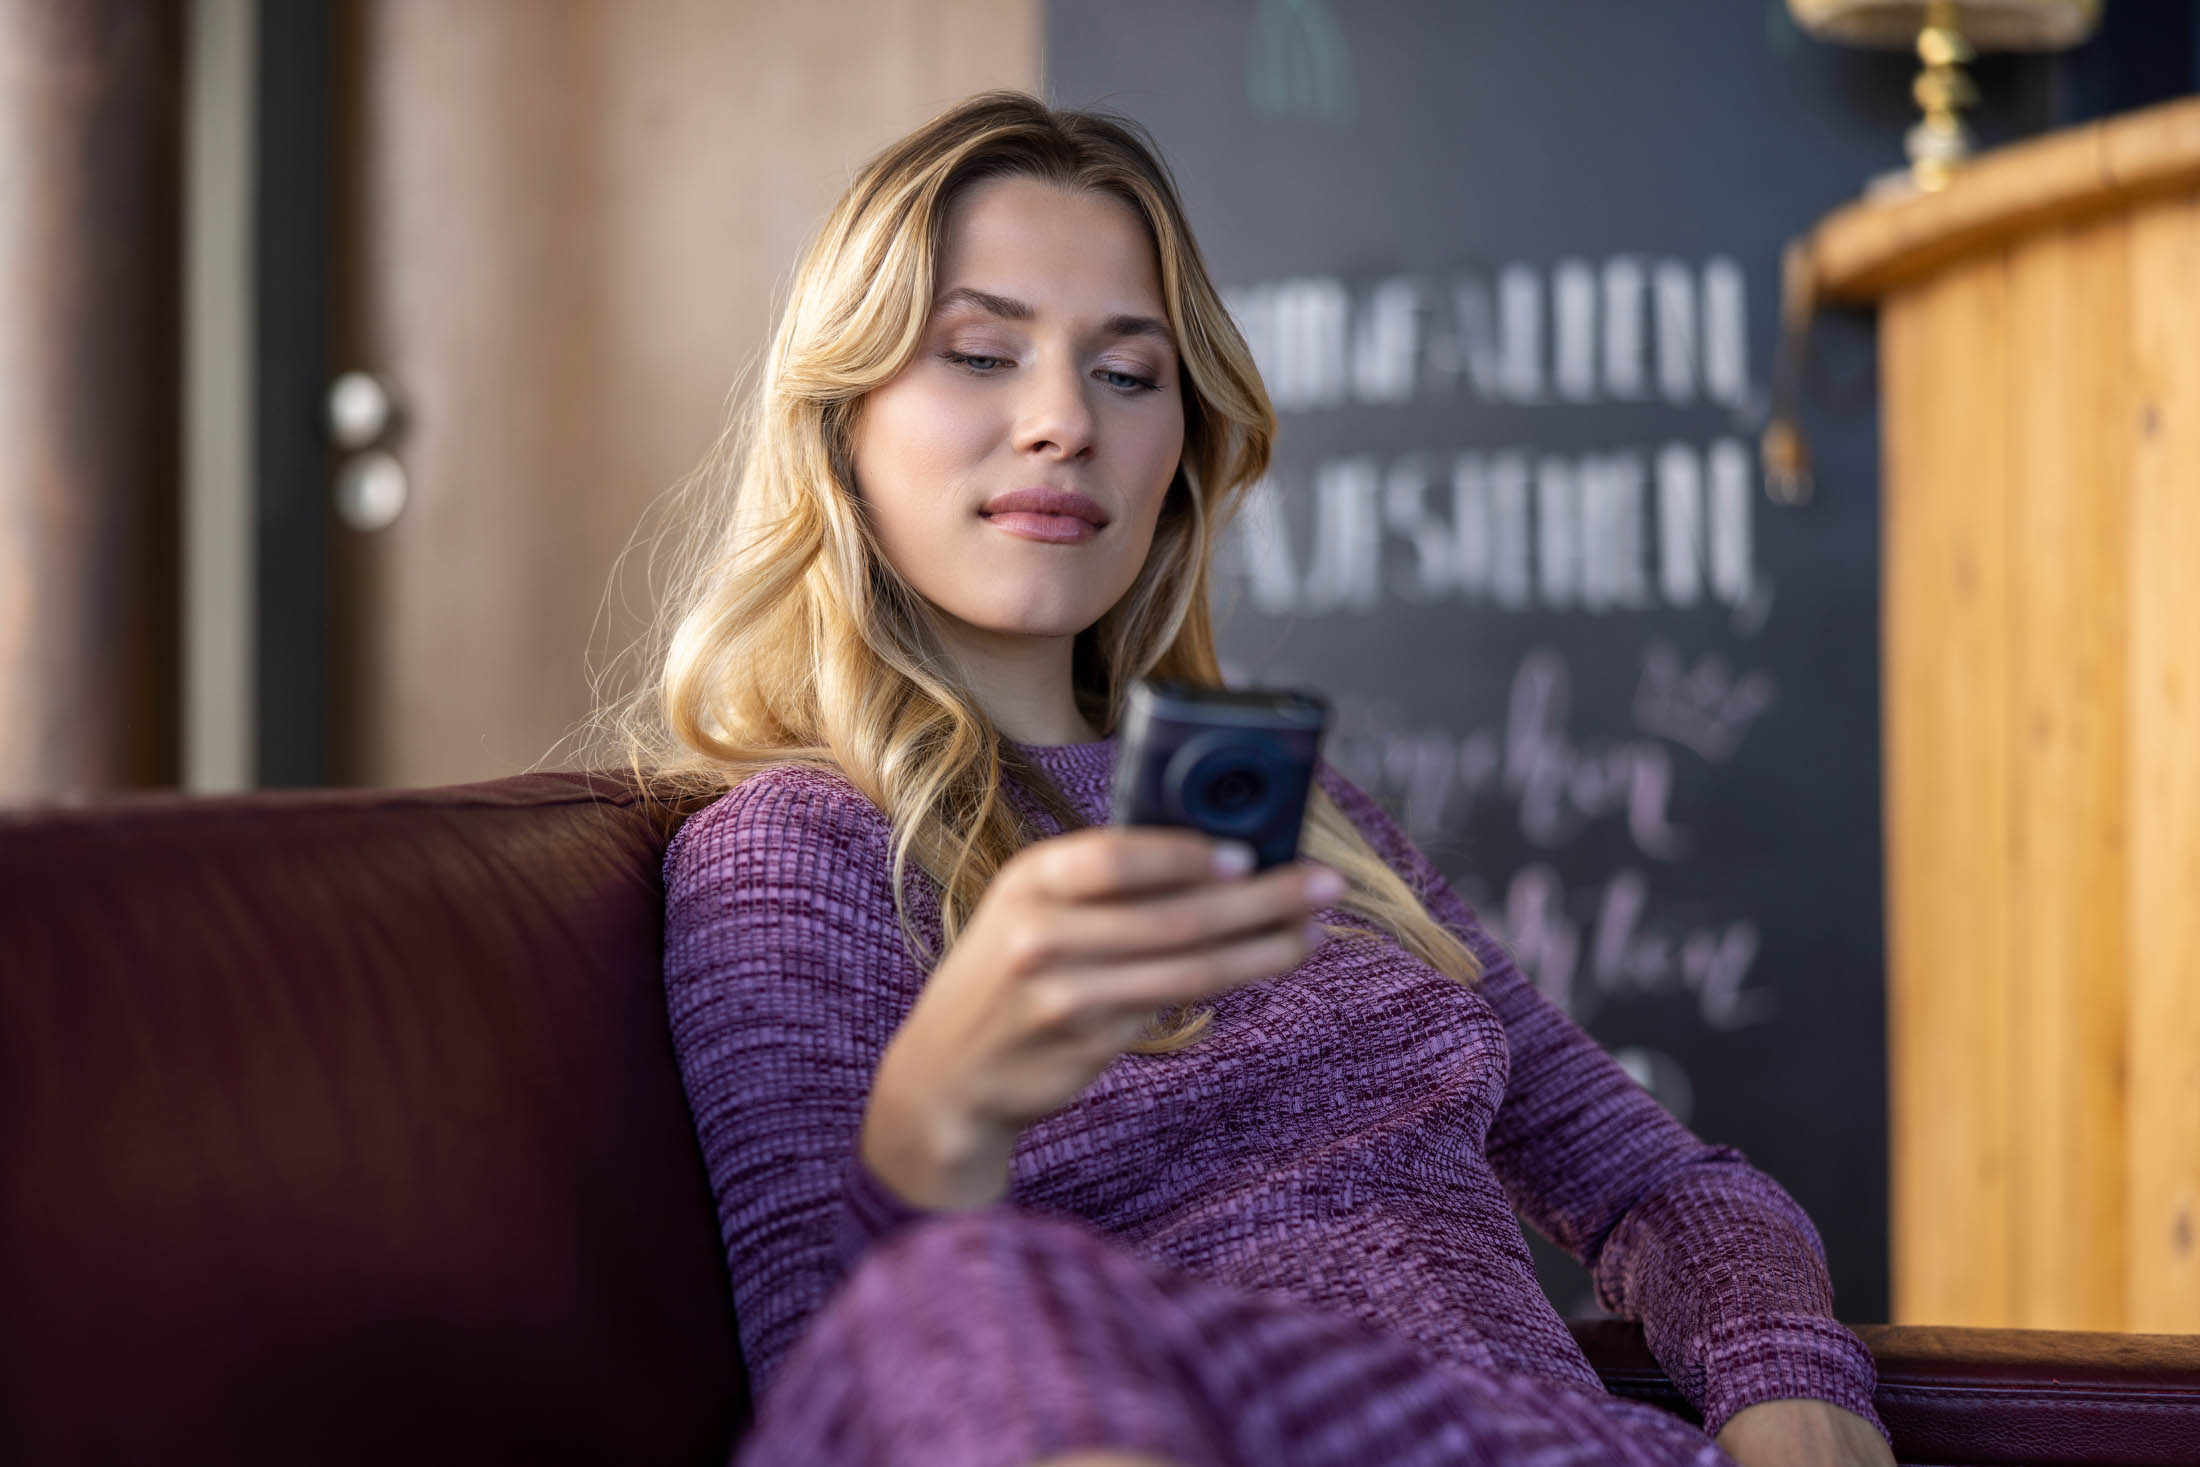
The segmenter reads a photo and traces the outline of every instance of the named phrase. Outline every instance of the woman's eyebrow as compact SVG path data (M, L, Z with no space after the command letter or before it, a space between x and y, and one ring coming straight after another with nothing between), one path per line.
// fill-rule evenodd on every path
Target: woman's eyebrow
M1129 336L1147 336L1158 340L1173 351L1176 345L1173 334L1165 322L1153 317L1129 314L1118 314L1109 317L1102 324L1101 331L1103 335L1114 337Z
M1033 308L1025 302L968 287L957 287L940 296L934 306L935 313L959 306L973 306L989 314L1016 321L1029 321L1035 314Z
M1030 321L1037 313L1027 302L970 287L957 287L941 295L933 307L936 313L959 307L970 307L1007 320ZM1157 339L1174 350L1174 335L1164 321L1150 316L1120 313L1107 318L1101 323L1100 334L1111 337L1145 336Z

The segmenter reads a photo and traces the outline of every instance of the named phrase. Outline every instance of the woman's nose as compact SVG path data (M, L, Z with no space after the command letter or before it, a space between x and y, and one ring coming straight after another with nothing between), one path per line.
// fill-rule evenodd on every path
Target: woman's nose
M1073 362L1058 365L1034 366L1024 378L1025 387L1018 408L1014 447L1020 452L1033 452L1073 459L1093 451L1096 422L1082 372Z

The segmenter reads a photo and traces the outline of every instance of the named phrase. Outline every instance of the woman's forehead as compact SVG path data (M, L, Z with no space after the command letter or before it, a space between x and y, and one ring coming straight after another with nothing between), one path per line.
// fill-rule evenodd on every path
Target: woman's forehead
M974 185L950 209L933 309L1009 315L1010 319L1031 319L1048 314L1158 318L1166 315L1154 247L1137 212L1124 201L1096 191L1065 188L1034 178L1012 177ZM1001 301L1028 308L1026 316L990 309Z

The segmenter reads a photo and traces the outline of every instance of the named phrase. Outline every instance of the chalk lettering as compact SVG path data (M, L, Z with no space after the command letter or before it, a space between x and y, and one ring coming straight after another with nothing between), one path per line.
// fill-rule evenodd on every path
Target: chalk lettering
M1319 411L1357 403L1395 406L1464 392L1485 401L1525 405L1568 405L1641 400L1654 394L1677 406L1706 401L1742 411L1751 403L1745 278L1733 258L1715 255L1700 263L1617 254L1600 262L1572 257L1544 265L1516 260L1490 272L1465 268L1447 278L1401 274L1354 285L1337 276L1311 276L1234 286L1223 293L1280 413Z
M1448 507L1435 490L1443 475L1439 456L1409 451L1385 464L1370 454L1328 459L1313 464L1309 493L1300 474L1279 470L1251 489L1245 509L1222 538L1216 576L1248 579L1263 612L1320 615L1378 610L1386 596L1417 605L1456 601L1510 611L1533 609L1601 614L1698 605L1708 599L1738 609L1767 605L1769 592L1754 569L1751 535L1752 460L1738 441L1720 438L1701 454L1685 443L1667 444L1653 458L1633 447L1573 457L1512 451L1458 454L1450 460ZM1386 579L1386 559L1401 563Z
M1732 1032L1767 1022L1776 1010L1774 994L1745 987L1761 945L1756 925L1748 919L1683 927L1658 919L1648 879L1638 869L1622 868L1585 895L1591 916L1584 922L1554 867L1534 862L1515 872L1506 887L1501 933L1516 961L1543 995L1579 1022L1587 1022L1607 1001L1678 994L1692 996L1700 1022L1714 1032Z
M1551 648L1532 651L1516 668L1506 722L1504 786L1518 801L1520 831L1529 842L1547 849L1565 845L1588 821L1623 813L1631 839L1646 856L1670 862L1684 857L1689 847L1688 834L1672 824L1667 813L1673 783L1670 754L1649 741L1625 741L1599 749L1579 747L1565 730L1571 677L1563 658Z
M1655 641L1648 645L1631 712L1637 728L1679 744L1711 762L1724 762L1731 757L1752 723L1776 703L1777 686L1770 674L1757 669L1737 676L1717 654L1708 654L1686 668L1680 653L1669 642Z

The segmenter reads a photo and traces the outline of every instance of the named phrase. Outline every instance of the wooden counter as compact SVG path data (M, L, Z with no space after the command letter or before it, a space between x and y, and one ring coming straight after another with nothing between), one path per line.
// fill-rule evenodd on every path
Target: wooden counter
M1883 399L1883 639L1894 1319L1918 1323L2200 1333L2200 449L2200 98L2072 130L1982 158L1944 193L1842 210L1806 242L1819 300L1878 301Z

